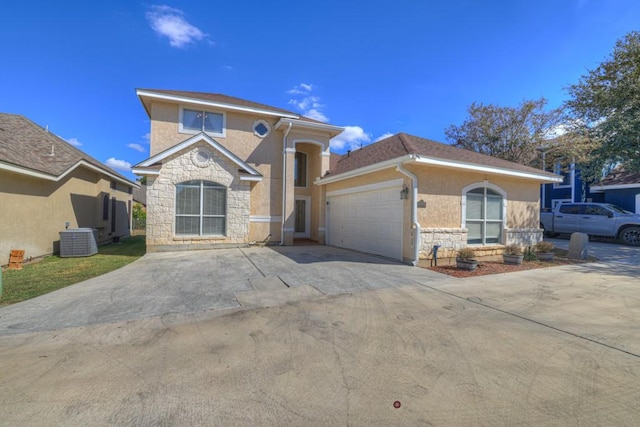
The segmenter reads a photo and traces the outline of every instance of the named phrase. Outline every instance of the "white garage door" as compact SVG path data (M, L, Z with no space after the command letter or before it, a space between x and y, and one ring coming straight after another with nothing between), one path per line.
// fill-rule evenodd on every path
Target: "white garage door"
M395 185L387 188L336 195L328 195L329 244L335 246L376 254L402 261L402 236L403 204L400 198L401 185Z

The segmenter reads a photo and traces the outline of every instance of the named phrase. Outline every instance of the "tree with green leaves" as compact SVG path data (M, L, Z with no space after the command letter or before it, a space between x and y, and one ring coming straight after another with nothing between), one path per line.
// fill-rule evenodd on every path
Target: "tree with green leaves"
M568 87L570 98L564 103L570 127L569 134L577 140L587 144L591 147L589 167L582 172L584 177L594 180L601 178L603 169L610 165L621 164L629 171L640 171L640 32L632 32L617 41L612 54L596 68L580 78L579 82Z
M536 100L525 100L517 107L503 107L473 102L468 108L469 116L461 126L451 125L445 132L448 141L459 147L522 164L539 166L540 155L539 149L548 145L549 132L557 126L561 117L561 112L557 109L545 111L547 101L543 98Z

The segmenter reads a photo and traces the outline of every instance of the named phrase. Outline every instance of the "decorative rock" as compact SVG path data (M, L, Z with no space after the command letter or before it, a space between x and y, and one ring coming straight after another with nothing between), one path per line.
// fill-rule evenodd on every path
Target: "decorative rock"
M569 242L568 257L574 259L586 260L588 256L588 235L585 233L573 233Z

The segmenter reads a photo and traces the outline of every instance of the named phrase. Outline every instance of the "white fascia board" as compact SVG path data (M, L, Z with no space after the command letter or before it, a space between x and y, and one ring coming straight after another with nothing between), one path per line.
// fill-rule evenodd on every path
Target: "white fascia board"
M640 183L634 183L630 184L609 185L591 186L590 187L590 191L594 192L601 192L609 190L618 190L627 189L640 188Z
M132 173L137 174L135 175L150 176L158 176L160 175L160 171L155 169L137 168L132 168Z
M139 184L121 178L109 172L83 160L80 160L66 170L61 174L57 176L52 175L17 166L0 162L0 169L24 175L56 182L58 182L64 178L76 169L81 166L107 176L126 185L138 188Z
M263 180L263 176L255 176L251 175L253 176L241 176L240 179L242 181L249 181L260 182Z
M162 94L154 92L142 90L137 90L136 93L139 97L145 97L162 100L175 102L192 104L223 109L270 116L296 118L299 116L270 110L251 107L240 106L233 104L222 103L195 98L174 95Z
M213 139L204 133L202 132L198 134L144 161L135 166L135 168L141 168L148 167L170 156L179 152L200 141L204 141L212 147L224 155L230 160L253 176L263 176L253 168L247 164L230 151L218 143Z
M353 170L337 175L331 176L331 175L325 178L317 179L314 183L317 185L323 185L371 173L397 166L399 164L404 163L413 159L413 155L406 155L404 156L377 163L357 169Z
M420 164L425 164L444 167L490 173L496 174L536 180L550 183L555 182L562 182L563 178L559 176L557 177L551 177L547 175L532 173L494 167L462 162L457 162L449 160L443 160L435 158L418 157L413 162Z
M323 123L318 123L305 121L293 118L282 118L276 123L275 128L277 131L282 125L290 124L294 127L317 130L328 131L337 135L343 132L344 128L339 126L331 125Z
M83 166L87 168L106 175L115 180L126 185L130 185L139 188L139 184L134 182L123 179L109 172L94 165L83 160L81 160L62 174L59 179L65 178L64 177L76 168L80 166Z
M0 170L5 170L11 172L42 179L56 182L58 180L55 176L36 171L18 166L4 163L0 161Z

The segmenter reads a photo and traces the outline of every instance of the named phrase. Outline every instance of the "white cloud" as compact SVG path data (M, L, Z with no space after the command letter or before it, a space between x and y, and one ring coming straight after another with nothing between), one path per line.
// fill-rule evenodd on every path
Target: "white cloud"
M129 143L131 144L127 144L127 147L142 153L146 152L146 150L141 144L135 143Z
M114 169L120 170L123 171L130 172L131 168L131 164L128 162L123 160L119 160L112 157L111 157L104 163L108 166Z
M371 140L370 135L366 133L362 127L358 126L345 126L345 130L339 135L330 140L330 144L331 148L337 151L348 150L354 150L368 144Z
M66 139L66 143L67 142L72 145L76 147L78 147L82 145L82 143L76 138L68 138L70 139Z
M144 134L142 138L143 138L143 142L148 145L150 144L150 132L148 132Z
M392 136L395 134L388 132L386 132L374 140L374 142L377 142Z
M317 120L321 122L328 122L329 120L323 113L316 109L310 109L304 113L305 116L315 120Z
M186 21L184 11L164 5L153 5L145 15L152 29L159 35L168 37L171 47L181 48L189 44L201 41L207 38L207 34L195 26Z
M323 122L328 122L329 120L325 114L321 111L324 106L320 101L320 97L310 94L315 89L313 84L300 83L300 84L289 90L285 93L291 94L296 96L288 101L289 105L293 105L305 116Z
M313 85L311 84L300 83L300 84L295 86L291 89L286 92L289 94L306 94L310 93L313 89Z

